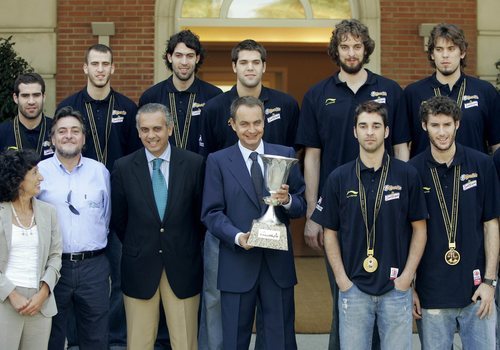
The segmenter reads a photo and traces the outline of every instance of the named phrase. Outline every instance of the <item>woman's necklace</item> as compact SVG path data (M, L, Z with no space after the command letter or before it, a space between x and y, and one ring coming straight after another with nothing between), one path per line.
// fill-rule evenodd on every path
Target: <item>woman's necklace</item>
M15 217L16 221L18 225L21 229L22 231L22 235L24 236L33 234L32 229L32 228L34 224L34 218L35 220L34 211L32 215L30 224L28 226L24 226L21 222L14 207L14 205L12 205L12 210Z

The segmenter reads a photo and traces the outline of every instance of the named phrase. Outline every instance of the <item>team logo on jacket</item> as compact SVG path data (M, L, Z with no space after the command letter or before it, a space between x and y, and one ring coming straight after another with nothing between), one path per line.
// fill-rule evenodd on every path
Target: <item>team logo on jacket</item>
M336 99L334 98L327 98L325 101L325 105L327 106L331 104L335 104L336 103Z
M474 107L479 107L479 96L477 95L464 95L463 100L463 104L465 109L471 108Z
M385 185L383 190L385 191L383 192L390 192L386 194L385 193L384 199L387 203L387 201L395 200L400 198L400 191L402 191L402 187L399 185Z
M281 118L280 115L281 108L279 107L275 107L273 108L266 108L265 111L264 110L267 120L267 122L270 123Z
M460 176L460 180L465 182L462 186L464 191L468 190L472 188L477 187L477 182L478 174L474 172L474 173L467 174L463 174Z
M358 195L358 191L352 190L350 190L346 192L346 198L350 198L357 197Z
M470 174L463 174L460 176L460 180L463 181L474 179L478 178L478 174L476 173L472 173Z
M112 113L112 123L119 123L123 122L124 118L127 114L127 111L123 110L113 110Z
M386 91L371 91L370 96L376 99L373 100L373 101L381 104L385 104L387 95L388 95Z

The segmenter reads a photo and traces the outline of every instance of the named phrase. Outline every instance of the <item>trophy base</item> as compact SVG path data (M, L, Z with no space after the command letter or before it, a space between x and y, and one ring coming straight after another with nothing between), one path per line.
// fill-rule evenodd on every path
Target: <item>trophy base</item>
M258 220L254 220L249 238L247 243L252 246L270 249L288 251L287 232L285 224L279 224L260 222Z

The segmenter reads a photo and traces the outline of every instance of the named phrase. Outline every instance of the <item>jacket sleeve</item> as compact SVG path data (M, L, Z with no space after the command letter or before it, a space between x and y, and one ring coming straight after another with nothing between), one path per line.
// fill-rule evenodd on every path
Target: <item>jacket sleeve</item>
M50 208L51 226L50 245L48 257L43 275L40 280L44 282L48 285L51 293L53 292L54 288L58 281L60 277L61 262L62 250L62 240L57 220L55 208L51 207Z
M207 229L207 230L226 244L234 249L235 245L234 238L241 230L237 228L225 214L226 208L224 188L224 182L223 175L221 171L220 165L211 153L207 159L201 218Z

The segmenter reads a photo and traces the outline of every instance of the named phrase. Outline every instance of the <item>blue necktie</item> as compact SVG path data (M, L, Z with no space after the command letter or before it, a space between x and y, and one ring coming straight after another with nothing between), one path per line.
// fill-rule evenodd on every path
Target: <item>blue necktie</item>
M161 165L164 160L157 158L152 161L153 162L152 183L155 200L159 215L163 222L163 219L167 203L167 187L165 179L161 171Z
M250 155L250 159L252 160L252 164L250 170L251 176L254 186L260 204L262 202L263 196L264 178L263 180L262 170L260 165L258 162L258 153L253 151Z

